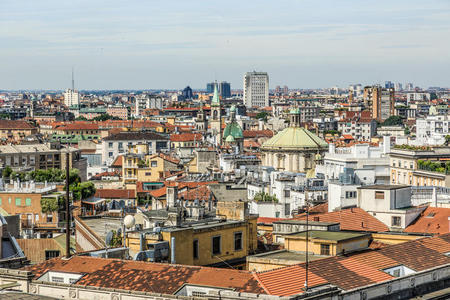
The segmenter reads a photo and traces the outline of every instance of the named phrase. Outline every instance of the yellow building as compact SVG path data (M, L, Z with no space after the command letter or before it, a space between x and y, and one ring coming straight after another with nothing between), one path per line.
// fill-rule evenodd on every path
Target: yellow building
M369 246L370 234L365 234L357 233L325 231L317 230L313 230L308 233L309 236L308 251L316 255L320 255L333 256L358 250L366 248ZM306 232L301 232L299 233L290 234L284 236L285 244L285 249L292 251L299 251L306 252Z
M122 177L123 185L132 189L136 187L136 181L147 182L152 182L160 180L161 178L165 176L165 172L170 171L175 171L180 169L179 165L179 161L161 153L152 155L148 154L149 150L148 144L139 144L129 147L129 152L123 156Z
M389 154L390 160L390 167L391 171L390 178L391 184L401 184L417 186L435 186L450 187L450 176L447 171L446 164L450 158L450 148L446 147L442 147L431 149L416 147L402 149L401 147L392 149ZM433 166L428 165L430 162Z
M173 261L178 264L225 267L233 266L241 269L245 268L245 260L247 255L253 254L257 247L256 228L257 215L253 216L246 215L245 202L228 202L218 204L217 211L217 218L204 220L178 226L162 227L160 229L151 231L138 231L127 233L127 246L130 247L130 253L136 253L149 249L156 243L163 241L169 242L169 261ZM171 257L171 253L174 246L175 258ZM141 233L143 236L141 242Z

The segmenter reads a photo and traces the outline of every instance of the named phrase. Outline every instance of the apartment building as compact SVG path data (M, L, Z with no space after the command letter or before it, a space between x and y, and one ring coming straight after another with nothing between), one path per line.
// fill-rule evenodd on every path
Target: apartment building
M43 144L39 144L16 145L6 145L0 146L0 167L10 166L14 171L30 171L40 169L47 169L54 168L64 170L66 166L66 153L68 148L69 154L69 164L70 168L75 168L79 170L81 179L86 181L87 165L87 160L81 156L81 150L71 147L63 148L57 143Z
M407 147L399 146L392 148L389 154L390 162L390 180L391 184L409 185L418 186L435 186L450 187L450 179L447 168L447 162L450 158L450 147L441 147L431 148L407 146Z
M17 120L0 120L0 139L7 140L21 141L24 137L29 136L38 132L38 130L36 127L25 121Z
M243 81L243 89L244 91L243 96L243 100L246 107L265 107L269 106L269 78L267 72L258 72L254 71L245 73Z
M446 115L435 115L429 116L423 119L416 119L416 140L418 144L423 145L431 145L433 146L442 145L446 142L445 137L450 134L450 118Z
M364 92L363 96L365 107L371 111L373 118L380 122L382 122L388 118L394 115L394 106L395 98L394 100L395 92L394 88L383 88L379 86L367 86L364 88Z

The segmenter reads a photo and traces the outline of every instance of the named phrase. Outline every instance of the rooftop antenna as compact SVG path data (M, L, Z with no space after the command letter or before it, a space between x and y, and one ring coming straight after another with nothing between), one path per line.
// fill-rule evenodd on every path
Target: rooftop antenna
M72 91L74 91L74 69L72 66Z

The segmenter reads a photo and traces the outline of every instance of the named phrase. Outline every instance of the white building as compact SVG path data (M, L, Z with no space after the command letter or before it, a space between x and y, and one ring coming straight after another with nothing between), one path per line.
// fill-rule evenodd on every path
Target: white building
M75 90L71 89L67 89L64 93L64 102L65 106L69 107L74 106L78 106L78 108L80 103L79 100L79 92Z
M144 94L136 96L135 109L135 116L139 116L142 112L143 110L148 109L162 109L163 107L163 101L162 97L154 95Z
M344 135L351 135L355 139L359 141L370 141L372 137L376 134L376 121L372 119L370 120L361 120L357 121L351 120L342 120L338 122L338 130Z
M408 106L410 102L423 101L429 101L431 98L430 93L422 92L410 92L412 93L407 93L407 100Z
M446 115L438 115L434 116L429 116L424 119L416 119L416 140L418 145L443 145L445 142L445 136L450 134L450 128L449 130L450 122L450 118Z
M334 144L330 144L329 151L323 156L323 164L316 166L316 173L320 173L324 175L325 179L332 180L338 180L340 175L346 169L353 169L357 173L364 170L365 176L361 177L361 182L368 184L375 182L382 182L386 179L386 183L389 182L389 167L390 163L388 155L390 151L390 141L389 137L384 137L384 141L380 146L376 147L371 146L368 144L356 144L351 147L340 148L336 148Z
M411 187L402 185L373 185L358 188L358 207L359 207L369 213L389 227L392 231L404 229L414 221L427 206L416 207L412 207L411 196Z
M244 92L243 97L244 103L246 107L265 107L269 106L269 78L267 72L258 72L254 71L245 73L243 81L243 88Z

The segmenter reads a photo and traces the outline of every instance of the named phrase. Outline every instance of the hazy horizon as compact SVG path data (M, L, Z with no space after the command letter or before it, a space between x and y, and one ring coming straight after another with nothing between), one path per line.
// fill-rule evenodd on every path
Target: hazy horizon
M0 90L63 90L71 86L71 68L75 69L75 87L81 90L118 90L181 89L188 85L195 89L205 89L207 81L230 81L232 89L241 89L243 73L255 70L269 72L271 90L278 85L296 89L338 87L344 88L351 84L376 84L388 80L402 83L411 82L424 88L432 86L449 87L450 45L450 1L440 0L422 1L415 0L381 1L332 0L316 1L310 0L288 1L142 1L92 0L66 1L44 0L37 1L1 0L0 5Z

